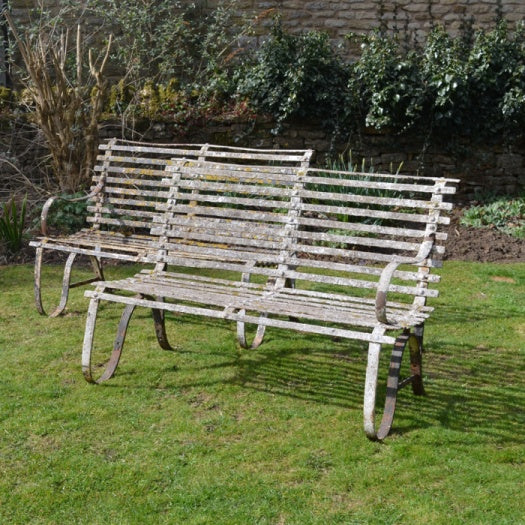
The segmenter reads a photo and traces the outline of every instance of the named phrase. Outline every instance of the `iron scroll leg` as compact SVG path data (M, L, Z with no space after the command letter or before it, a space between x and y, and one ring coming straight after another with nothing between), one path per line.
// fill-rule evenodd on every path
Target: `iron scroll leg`
M91 264L97 280L104 281L105 279L103 269L102 261L100 257L98 257L91 255L90 258Z
M250 345L247 341L246 334L246 330L245 323L241 321L237 321L237 339L240 346L244 348L256 349L262 344L266 330L266 326L261 324L257 325L256 333ZM241 279L243 283L249 283L251 275L249 271L245 271L247 272L243 272ZM264 318L267 316L265 313L261 313L259 318ZM244 316L245 310L240 310L239 313Z
M237 338L239 345L243 348L257 349L262 343L265 335L266 325L258 324L256 332L251 344L248 344L246 334L245 323L241 321L237 321ZM295 280L287 278L284 282L284 287L294 289L295 287ZM248 273L244 273L242 278L243 282L249 282L250 276ZM292 322L297 322L299 321L297 317L289 316L289 320ZM262 319L267 317L267 313L261 313L260 318ZM241 309L240 313L244 313L245 311Z
M152 315L154 323L154 327L157 340L161 348L168 351L173 351L174 349L170 344L166 333L165 324L165 314L164 310L160 309L152 308ZM158 297L155 299L159 302L164 302L164 298ZM153 299L152 297L144 296L147 298Z
M90 302L88 310L83 346L82 357L82 369L84 377L88 383L101 383L111 378L114 374L118 366L124 344L128 326L136 305L130 304L126 305L121 316L111 355L105 366L103 373L97 378L94 377L92 367L91 358L98 306L100 301L96 292ZM103 289L97 289L97 293L102 293Z
M414 335L415 341L412 341L412 344L409 344L410 356L411 381L413 393L416 395L425 395L424 385L423 384L422 361L422 355L424 351L423 344L424 328L424 324L422 324L414 327Z
M62 285L62 289L60 301L58 305L49 315L49 317L56 317L62 313L66 306L69 294L71 273L72 267L77 253L70 253L65 264ZM41 273L43 250L42 246L36 249L35 262L35 281L34 288L35 304L39 313L43 315L47 315L42 303L41 290Z
M257 330L251 344L248 344L246 337L245 323L238 320L237 325L237 337L239 344L242 348L246 348L255 349L260 346L263 341L265 333L266 326L261 324L257 325ZM260 318L265 318L267 314L261 313ZM242 310L241 313L245 313Z
M90 256L91 263L95 274L94 278L71 284L71 275L72 269L75 259L78 254L74 253L70 253L65 263L62 284L62 288L60 300L58 305L48 316L52 318L59 316L64 310L67 304L70 289L79 286L104 279L104 276L101 259L95 256ZM41 283L41 276L43 253L44 247L37 247L35 257L34 279L35 277L34 290L35 304L38 312L42 315L48 315L43 307Z
M165 328L165 311L162 309L152 309L152 317L153 317L155 333L160 347L164 350L171 351L175 349L170 345ZM166 272L169 266L165 263L160 262L156 264L155 272ZM166 298L159 296L154 297L152 296L143 296L145 297L160 302L164 302Z
M392 351L387 381L385 405L380 425L376 432L375 419L376 394L379 359L381 347L379 343L371 342L369 346L367 369L365 383L364 410L364 429L368 438L374 440L382 440L386 438L391 429L395 413L398 391L411 382L414 394L419 395L424 394L421 365L422 337L405 330L396 340ZM409 348L411 376L401 381L399 378L403 354L407 344Z

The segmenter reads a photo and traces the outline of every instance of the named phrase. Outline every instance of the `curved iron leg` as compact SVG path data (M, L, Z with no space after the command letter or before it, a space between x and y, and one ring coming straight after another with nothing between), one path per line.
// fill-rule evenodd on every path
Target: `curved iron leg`
M288 288L295 289L295 279L286 279L285 283L285 287ZM299 318L293 316L289 316L289 320L292 322L299 322Z
M91 383L101 383L111 378L114 374L118 366L124 343L128 325L136 305L126 305L122 314L114 344L112 353L101 376L97 379L94 378L91 365L91 356L99 299L93 296L89 306L83 347L82 360L82 366L83 374L86 380Z
M422 360L423 346L424 324L414 327L414 334L415 342L409 346L410 352L410 366L412 378L412 390L415 395L424 395L425 393L422 377Z
M90 260L95 274L98 279L102 281L105 280L102 263L102 260L98 257L94 256L90 256Z
M157 309L152 309L152 314L154 322L154 326L157 339L159 344L162 349L167 350L174 350L172 346L169 343L166 332L165 327L165 316L164 311Z
M377 434L375 428L375 409L378 371L379 367L379 360L381 348L381 344L379 343L370 342L369 344L367 365L365 383L363 408L364 424L364 430L368 438L373 440L377 439Z
M62 313L66 306L68 298L71 274L72 267L77 254L71 252L65 264L62 285L62 291L60 301L58 305L49 315L49 317L56 317ZM40 247L36 249L34 274L35 278L34 290L35 304L38 312L43 315L47 315L42 303L41 290L41 273L43 249L44 248Z
M376 437L379 440L383 440L389 433L391 429L395 412L399 382L399 377L403 354L404 350L409 339L415 337L406 332L396 339L392 352L387 381L385 405L381 422Z
M365 386L364 417L364 426L366 435L372 440L383 440L390 433L394 417L398 390L411 381L414 393L419 395L424 394L421 372L421 338L407 330L397 338L392 351L388 375L384 410L379 429L375 431L375 406L380 347L379 343L370 343L369 350L369 358ZM411 376L400 384L399 377L403 354L408 343L411 365Z
M237 338L239 343L242 348L247 348L256 349L263 341L265 333L266 327L265 325L257 325L257 329L256 334L253 339L250 345L247 343L245 327L245 323L238 320L237 325ZM262 313L260 317L266 317L266 314Z
M253 339L251 344L248 344L246 337L246 332L245 323L241 321L237 321L237 338L239 345L243 348L248 348L255 349L260 346L263 341L265 333L266 327L265 325L258 325L257 328L256 334ZM249 272L244 272L242 275L242 282L246 283L250 282L250 276L251 276ZM267 316L267 314L263 313L259 316L262 318ZM241 315L245 314L245 310L240 310Z
M162 349L171 351L175 349L169 344L169 343L165 328L165 314L164 310L160 309L156 309L152 308L152 314L154 325L155 333L159 344ZM164 302L164 298L159 296L155 297L147 295L143 295L143 297L151 300L155 300L159 302Z

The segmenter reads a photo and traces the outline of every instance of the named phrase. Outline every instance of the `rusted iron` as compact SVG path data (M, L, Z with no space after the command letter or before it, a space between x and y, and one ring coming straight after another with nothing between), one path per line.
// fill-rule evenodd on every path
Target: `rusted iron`
M172 351L174 350L170 344L166 333L165 324L165 320L164 311L160 309L152 309L152 314L154 322L155 333L160 347L165 350ZM157 301L163 302L163 298L156 298Z
M156 202L149 232L158 240L145 249L144 260L157 263L153 270L146 270L126 279L105 282L85 294L90 299L83 350L83 369L88 381L92 381L90 357L98 305L101 300L123 304L124 311L115 348L121 351L132 308L138 306L152 309L157 337L161 346L168 347L162 312L174 312L230 320L237 323L237 338L241 346L255 348L261 344L268 326L367 342L369 346L363 408L365 432L370 439L385 439L392 426L398 391L410 383L415 394L423 394L421 363L424 323L434 309L426 305L427 298L437 296L437 291L429 287L440 279L430 271L440 265L447 233L441 230L449 221L445 214L452 207L442 197L453 194L457 180L385 174L368 174L313 169L306 166L246 166L186 159L173 160L165 167L162 196ZM386 403L378 430L375 425L376 395L380 352L384 344L393 345L387 384ZM410 356L410 377L400 380L400 365L407 344ZM257 331L251 344L246 340L246 323L257 325ZM99 382L110 377L109 372L103 374ZM386 332L402 332L397 337Z

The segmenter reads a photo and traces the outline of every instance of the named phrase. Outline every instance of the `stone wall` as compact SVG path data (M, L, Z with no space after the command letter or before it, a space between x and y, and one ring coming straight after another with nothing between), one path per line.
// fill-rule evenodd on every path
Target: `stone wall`
M422 39L435 24L441 24L452 34L457 34L465 24L472 22L474 28L492 28L498 18L503 18L512 25L525 19L525 1L521 0L324 0L241 0L242 8L259 13L271 9L281 14L284 26L291 31L321 30L329 33L334 40L343 41L348 32L364 33L373 28L381 28L388 31L399 32L409 38ZM218 0L208 0L209 7L217 6Z
M256 44L267 35L275 14L280 14L283 25L288 31L295 32L318 30L327 32L334 43L344 45L350 58L357 55L358 49L344 37L350 33L362 34L380 28L385 31L398 33L409 42L422 41L433 26L441 23L451 35L457 35L464 26L471 24L475 28L493 28L497 19L504 19L512 26L517 22L525 20L525 0L237 0L242 13L260 17L260 21L256 28L256 36L246 40L248 44L254 40ZM37 0L10 0L10 6L14 19L27 20L31 9L37 5ZM225 0L201 0L209 10L223 4ZM57 6L60 0L40 0L48 7ZM88 16L86 20L88 25L95 26L100 22L96 19ZM184 4L191 0L183 0Z
M363 33L378 27L393 31L408 31L414 34L425 34L434 24L442 24L452 33L457 33L465 22L472 20L475 27L491 28L497 18L503 18L512 24L525 19L525 2L521 0L237 0L241 10L259 15L270 10L280 13L285 27L293 31L316 30L326 31L335 39L341 39L349 32ZM29 10L38 4L37 0L11 0L10 5L14 18L27 18ZM225 0L202 0L210 10L222 4ZM43 0L44 5L51 7L58 5L58 0Z

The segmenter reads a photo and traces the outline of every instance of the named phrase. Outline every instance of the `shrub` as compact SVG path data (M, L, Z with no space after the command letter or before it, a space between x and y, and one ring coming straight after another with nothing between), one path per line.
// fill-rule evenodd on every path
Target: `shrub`
M53 204L50 210L47 222L49 226L54 227L62 233L74 233L87 225L86 218L88 214L87 208L90 203L86 200L71 200L74 199L80 199L86 195L82 192L71 194L61 194L65 199L58 198Z
M250 105L257 111L271 114L277 122L276 133L280 130L284 121L292 117L315 118L335 129L345 120L345 87L348 77L347 68L331 46L327 33L312 31L298 35L292 35L285 32L278 21L273 27L270 37L265 41L257 52L254 64L244 69L238 78L237 96L248 100Z
M378 32L360 37L362 53L359 60L353 64L349 80L347 101L350 105L349 113L356 115L361 124L378 129L386 127L401 130L414 126L420 122L422 115L424 92L420 71L421 67L421 56L415 51L405 52L396 36L385 36ZM354 34L349 38L356 38Z
M237 54L242 51L240 42L243 36L249 34L260 18L252 19L249 15L241 16L237 0L220 1L215 8L205 9L206 2L186 2L167 0L145 0L138 2L131 0L90 0L91 7L107 28L113 28L116 35L113 60L124 77L124 85L119 89L120 93L127 91L125 99L134 91L138 93L144 84L162 85L166 86L175 83L183 98L192 92L200 105L211 99L221 98L231 93L233 86L231 80L231 68Z
M362 36L362 53L360 59L353 65L348 85L349 95L347 99L353 106L350 111L364 124L379 129L386 127L396 130L419 129L428 132L436 131L446 137L461 135L477 138L497 137L504 133L510 135L523 132L521 128L525 120L525 25L518 25L515 32L510 32L505 23L500 23L495 29L452 37L441 27L433 28L422 48L406 49L396 37L377 33Z
M76 38L72 44L70 37L70 28L63 24L68 11L66 7L55 16L51 11L42 10L35 27L17 28L6 10L5 14L23 65L17 79L25 88L30 99L28 109L45 138L51 154L56 181L62 191L72 192L77 190L89 181L92 167L96 158L98 142L98 123L103 110L107 84L104 72L111 44L111 37L105 51L97 62L91 51L85 53L80 24L76 29Z

